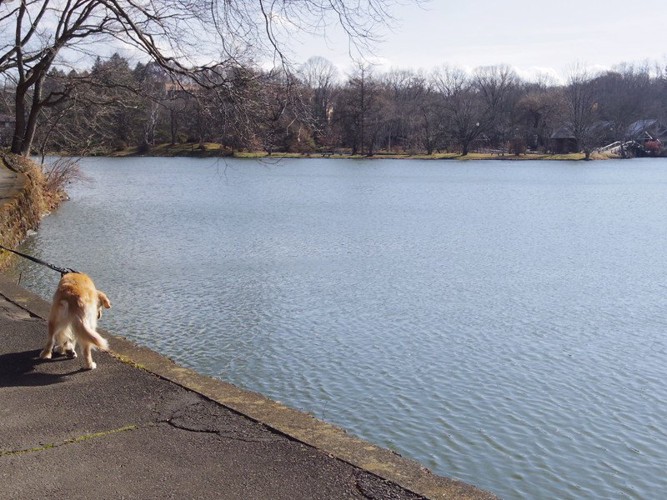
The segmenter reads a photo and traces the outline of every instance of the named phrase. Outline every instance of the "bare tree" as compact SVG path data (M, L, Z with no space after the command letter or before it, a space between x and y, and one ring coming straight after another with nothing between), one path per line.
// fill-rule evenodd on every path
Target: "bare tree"
M67 98L67 94L62 92L44 93L44 79L54 64L64 63L67 58L93 51L100 44L114 44L139 50L174 75L186 75L204 86L212 83L206 78L219 69L221 61L237 62L256 50L272 51L281 61L285 61L282 49L288 33L287 27L315 31L334 19L352 38L360 43L372 40L375 27L386 19L386 9L393 0L281 0L248 2L243 0L208 0L200 2L184 2L180 0L156 0L149 2L137 0L20 0L0 2L0 74L12 80L15 86L14 111L16 122L12 143L12 153L29 155L40 112L46 107L55 106Z
M620 65L613 71L609 71L595 78L591 83L598 98L600 118L611 123L616 138L627 140L631 138L625 136L630 124L641 119L656 118L651 109L654 102L661 102L654 92L649 68L645 66L641 67L626 65Z
M151 126L151 113L145 110L153 106L155 102L152 90L142 76L142 66L131 70L127 60L115 54L105 60L97 59L90 70L63 72L54 68L44 79L43 90L45 95L62 95L66 97L51 105L42 108L35 136L40 152L47 147L52 151L65 151L76 154L86 154L123 149L131 145L142 144Z
M381 91L383 95L384 113L386 117L383 135L380 139L382 146L387 150L406 150L415 151L422 146L420 138L416 132L419 127L421 104L424 100L425 86L423 77L408 70L392 70L380 77Z
M564 91L565 102L568 120L579 150L583 151L587 159L590 157L594 144L595 129L594 124L598 115L598 105L595 94L591 76L586 70L579 67L575 67L570 74L567 85Z
M480 67L475 70L473 78L474 84L484 104L484 115L482 119L484 130L496 147L504 148L505 144L512 132L512 111L518 96L519 79L514 70L506 65Z
M550 137L555 129L563 120L563 103L562 88L551 87L538 83L532 83L524 87L523 94L516 103L515 110L518 126L526 145L531 149L548 148Z
M301 66L300 73L309 95L306 99L310 102L310 106L315 137L318 142L327 142L330 137L331 119L338 76L338 72L335 66L327 59L320 57L312 57Z
M441 95L444 114L445 126L449 135L456 144L460 146L463 156L468 154L471 146L482 134L486 128L484 109L479 93L475 89L474 81L462 70L455 68L445 67L434 71L431 78L434 86Z
M373 66L366 62L358 61L343 90L339 95L339 103L337 107L336 118L344 130L344 134L353 154L365 154L372 157L374 151L376 135L379 130L381 120L380 116L381 108L379 101L380 97L380 90L379 83L373 74Z

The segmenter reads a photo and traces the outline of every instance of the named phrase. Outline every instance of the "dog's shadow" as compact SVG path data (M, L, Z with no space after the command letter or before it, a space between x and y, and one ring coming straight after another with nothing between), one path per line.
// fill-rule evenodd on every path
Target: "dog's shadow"
M36 370L37 366L43 363L69 359L66 356L56 357L52 360L46 361L39 359L40 350L33 350L20 352L0 354L0 387L35 386L41 386L50 385L63 382L67 376L80 372L81 368L67 373L48 373Z

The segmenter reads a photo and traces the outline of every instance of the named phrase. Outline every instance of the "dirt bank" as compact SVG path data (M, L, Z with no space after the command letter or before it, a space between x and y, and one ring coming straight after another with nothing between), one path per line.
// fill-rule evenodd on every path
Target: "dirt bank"
M63 193L54 193L46 189L45 177L40 166L28 159L23 157L0 151L0 244L10 248L17 246L27 235L30 230L36 230L42 217L56 208L64 198ZM13 256L7 252L0 251L0 270L6 268Z

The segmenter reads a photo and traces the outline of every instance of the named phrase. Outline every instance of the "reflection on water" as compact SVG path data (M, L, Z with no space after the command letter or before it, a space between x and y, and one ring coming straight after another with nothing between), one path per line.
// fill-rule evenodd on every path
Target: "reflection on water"
M440 474L456 477L509 498L658 498L667 488L666 374L667 214L667 162L661 159L583 163L288 160L273 164L238 160L224 161L177 159L86 159L83 166L94 182L72 188L72 197L22 248L48 261L90 272L115 305L101 325L168 355L184 365L262 393L347 428L351 432L417 459ZM23 284L48 297L56 286L57 273L21 262Z

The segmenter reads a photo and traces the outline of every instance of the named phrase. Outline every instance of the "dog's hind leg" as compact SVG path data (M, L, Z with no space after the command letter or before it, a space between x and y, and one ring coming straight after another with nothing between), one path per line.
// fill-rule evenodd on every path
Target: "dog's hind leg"
M54 355L57 353L64 355L71 359L78 357L75 350L76 346L76 339L73 335L71 327L68 325L65 327L60 329L59 334L55 336L54 346L52 351Z
M64 342L63 347L63 352L68 358L73 359L77 357L77 354L75 348L76 344L76 340L71 340L73 339L69 338Z
M51 359L54 346L58 337L59 328L55 319L49 318L48 323L48 337L47 342L40 354L40 359Z
M62 300L53 304L50 311L47 324L48 328L47 333L48 337L47 342L40 354L40 359L51 359L55 345L58 344L62 344L61 338L68 333L69 323L67 316L69 307L67 301Z

